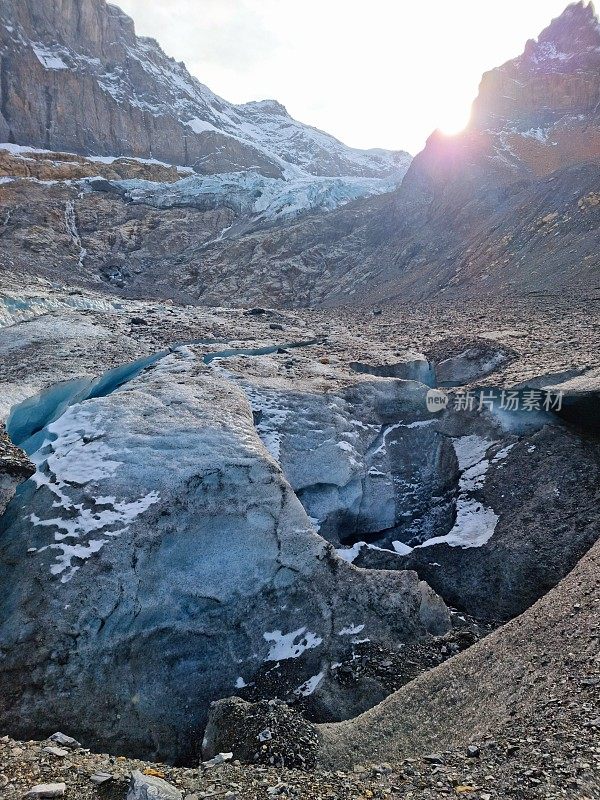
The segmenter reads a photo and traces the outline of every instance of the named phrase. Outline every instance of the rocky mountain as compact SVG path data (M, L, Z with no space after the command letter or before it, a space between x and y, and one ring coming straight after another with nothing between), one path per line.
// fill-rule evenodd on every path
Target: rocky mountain
M541 291L591 292L598 282L597 232L600 222L599 170L600 158L600 27L592 5L581 2L571 6L542 33L537 42L529 42L523 55L484 76L470 123L463 133L448 137L436 131L413 161L398 191L352 205L323 218L241 238L216 242L204 251L199 297L214 301L218 291L215 280L219 264L227 282L243 264L242 274L260 275L260 283L241 287L255 301L267 302L267 292L261 292L260 285L275 287L277 301L292 304L336 304L350 302L382 302L389 298L426 299L442 292L455 296Z
M223 130L254 131L275 169L261 161L230 160L208 168L204 162L146 144L128 148L130 153L158 156L193 165L167 175L164 165L116 158L114 142L85 143L84 126L76 126L83 139L75 141L67 123L53 123L57 136L21 132L19 141L113 155L77 157L9 144L0 149L1 197L7 211L2 230L6 268L140 297L155 296L211 304L313 306L355 302L380 303L392 297L418 298L542 291L593 292L599 270L596 232L599 224L600 114L600 33L593 7L581 2L568 7L522 55L484 76L468 128L455 137L434 133L409 168L399 189L392 171L345 152L333 165L313 143L319 140L329 155L340 148L307 128L300 135L278 106L274 125L259 122L265 112L270 119L273 105L257 104L227 112ZM130 84L140 72L152 97L192 114L188 95L183 106L168 93L178 92L182 68L165 59L155 45L133 38L128 19L97 1L85 0L80 9L96 9L80 19L82 38L74 34L75 21L68 14L53 28L49 0L41 4L2 5L5 20L10 10L12 33L0 25L15 52L5 59L5 86L29 85L21 69L33 69L36 82L48 80L66 92L73 81L92 82L95 94L132 124L142 112L132 100L139 88ZM118 74L128 81L128 104L122 106L98 84L94 71L107 69L100 33L109 24L119 26L117 55L125 66ZM50 47L47 30L61 30L61 47L86 48L93 65L46 70L28 42L39 37ZM169 79L138 67L141 47L170 68ZM5 87L5 116L32 121L33 115L10 110L19 104ZM195 135L213 154L226 152L204 139L218 134L202 132ZM215 121L213 101L192 113ZM204 88L189 78L195 96L208 96ZM93 130L114 131L101 118ZM232 170L205 177L196 171ZM174 118L165 112L160 118L168 128ZM292 126L284 136L281 124ZM173 133L168 142L182 142Z
M0 95L0 141L83 154L153 158L193 168L202 175L251 169L266 177L346 176L372 178L401 177L411 159L407 153L380 150L362 151L349 148L327 134L293 120L279 102L268 100L236 106L222 99L188 73L184 65L165 55L155 40L135 36L133 21L115 6L100 0L37 1L1 0L0 15L1 90Z

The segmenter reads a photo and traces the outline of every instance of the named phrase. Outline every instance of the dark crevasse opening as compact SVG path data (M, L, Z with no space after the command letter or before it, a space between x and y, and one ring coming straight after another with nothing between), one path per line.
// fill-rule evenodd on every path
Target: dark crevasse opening
M560 410L556 412L559 417L580 431L596 437L600 436L600 393L595 392L585 393L585 394L565 396L562 399L562 406Z
M167 349L114 368L98 377L82 378L60 382L27 399L13 408L6 422L6 431L13 442L29 454L35 452L42 443L44 429L58 418L71 406L89 399L105 397L135 378L146 368L152 365L179 347L221 343L213 339L197 339L182 343L176 343ZM256 356L270 354L282 350L304 347L323 342L323 339L313 339L302 342L295 342L250 349L229 349L207 354L203 357L204 363L209 364L215 359L233 357L240 355Z
M69 407L87 400L107 396L120 387L137 376L147 367L166 355L170 351L164 351L112 369L97 378L84 378L67 381L57 384L27 399L13 408L7 420L6 427L7 432L13 442L29 454L33 453L41 446L45 428L60 417Z

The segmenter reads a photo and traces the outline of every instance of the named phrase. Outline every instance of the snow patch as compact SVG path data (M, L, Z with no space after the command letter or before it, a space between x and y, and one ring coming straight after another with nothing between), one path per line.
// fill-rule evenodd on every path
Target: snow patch
M318 687L322 681L325 675L324 670L316 675L311 677L298 687L293 693L297 695L306 697L311 695Z
M482 546L490 540L495 531L499 517L491 508L485 506L471 494L482 487L490 464L496 464L505 459L516 443L511 443L500 450L490 459L486 458L487 452L496 443L477 435L471 435L453 439L453 444L462 473L459 480L459 491L456 510L456 519L453 527L448 534L430 539L418 546L423 548L442 543L455 547L469 548Z
M367 544L364 542L356 542L352 547L348 548L339 548L335 550L336 553L340 558L349 563L353 563L360 553L362 547Z
M280 661L301 656L306 650L318 647L323 642L322 638L302 627L302 628L284 635L281 630L277 630L263 633L263 638L268 642L272 643L265 661Z
M70 68L62 59L58 53L41 44L33 44L32 48L39 61L46 70L61 70Z
M205 132L213 132L222 133L217 127L210 123L197 117L196 117L184 123L187 125L196 133L199 134Z
M351 635L355 635L363 631L365 627L365 624L355 625L353 624L343 628L339 631L337 635L340 636Z
M251 405L253 412L258 420L256 426L257 433L270 455L279 462L281 453L282 431L285 426L285 422L290 415L290 411L279 406L277 392L261 391L245 384L243 388Z
M395 541L391 542L395 552L400 555L406 555L412 552L413 548L407 545L400 541Z
M115 497L94 496L93 484L113 475L122 463L114 458L115 453L101 440L105 433L98 418L84 403L72 406L47 428L47 435L42 446L31 458L37 470L31 478L39 489L44 488L56 496L51 508L63 510L54 517L43 519L32 513L29 518L34 527L55 528L54 542L39 549L40 553L50 549L58 551L56 562L49 568L52 575L62 575L61 582L66 584L80 567L73 560L84 560L97 553L108 540L126 532L132 522L160 499L158 493L154 491L132 501L117 501ZM73 487L88 487L90 497L82 502L74 502L69 495ZM100 533L103 538L89 538Z

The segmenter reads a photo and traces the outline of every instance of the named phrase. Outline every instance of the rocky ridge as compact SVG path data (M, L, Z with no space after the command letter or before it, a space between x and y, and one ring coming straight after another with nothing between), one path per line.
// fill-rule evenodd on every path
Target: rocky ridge
M294 121L279 103L269 100L236 106L220 98L188 73L184 65L165 55L155 40L136 36L133 21L118 8L102 0L22 2L3 0L0 19L0 51L2 55L2 88L0 120L0 139L18 144L100 156L128 156L157 159L194 168L198 173L209 174L252 169L267 177L308 176L401 177L411 158L404 152L352 150L323 132ZM24 94L30 99L26 105L19 100Z

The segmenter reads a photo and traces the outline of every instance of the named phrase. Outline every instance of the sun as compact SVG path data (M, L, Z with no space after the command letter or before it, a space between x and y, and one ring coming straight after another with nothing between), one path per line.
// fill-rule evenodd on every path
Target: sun
M440 117L440 121L437 127L443 134L451 136L462 132L468 125L470 118L470 107L465 108L462 104L458 104L452 108L446 108Z

